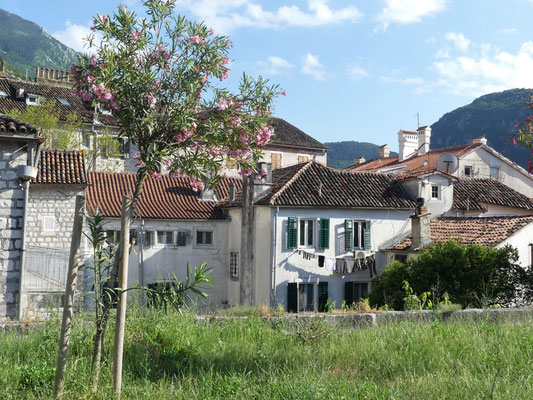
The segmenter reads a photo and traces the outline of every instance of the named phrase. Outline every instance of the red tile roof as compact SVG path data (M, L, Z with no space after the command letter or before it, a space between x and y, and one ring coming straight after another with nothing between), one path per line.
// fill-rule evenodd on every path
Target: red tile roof
M362 164L354 165L346 168L345 170L355 172L389 172L397 174L417 172L424 170L435 170L437 167L437 159L444 153L449 152L455 154L458 158L469 153L482 145L481 143L472 143L450 147L430 150L427 154L420 156L414 155L402 161L398 161L398 156L390 157L382 159L374 159ZM427 165L424 165L424 161L427 161Z
M27 107L25 98L17 99L16 94L17 89L24 89L25 94L41 95L45 100L54 100L61 120L65 120L68 114L74 112L78 114L85 123L93 123L93 113L94 109L90 103L84 102L79 98L74 96L74 89L64 85L55 85L52 83L38 83L4 78L0 78L0 89L8 94L8 97L0 97L0 112L9 114L13 109L23 112ZM111 115L102 115L99 121L106 125L116 126L119 122ZM70 105L64 105L59 102L59 98L65 99Z
M0 114L0 132L16 133L39 134L41 130L36 126L21 120L5 114Z
M533 216L502 216L498 217L441 217L431 220L431 242L445 241L450 238L461 239L462 243L468 245L472 244L488 246L496 246L507 238L533 221ZM417 250L411 249L412 239L412 235L409 235L386 249L389 250Z
M496 180L486 179L463 179L454 183L453 208L457 210L475 210L486 211L485 204L497 205L522 209L527 210L533 210L533 200Z
M157 219L225 219L224 215L219 202L203 200L199 199L198 194L191 189L189 179L163 175L159 180L148 176L144 184L143 189L137 208L136 214L144 218ZM89 186L87 190L87 201L89 212L94 213L98 207L99 212L108 217L120 217L122 199L124 195L133 193L137 175L132 173L88 172ZM215 190L216 197L220 201L227 199L229 195L229 188L231 183L235 183L237 191L241 189L241 180L233 178L221 178Z
M87 185L87 177L85 168L84 155L82 151L45 150L42 150L39 161L37 178L31 183L44 184L70 184Z
M285 168L273 170L273 184L271 190L262 198L258 200L255 204L268 205L277 205L306 207L310 206L321 207L354 208L403 208L409 209L414 208L414 203L393 176L387 174L365 173L355 173L337 170L313 161Z

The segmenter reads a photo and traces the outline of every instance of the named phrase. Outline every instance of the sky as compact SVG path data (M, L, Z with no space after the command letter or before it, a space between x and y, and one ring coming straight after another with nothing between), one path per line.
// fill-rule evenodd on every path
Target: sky
M531 23L533 0L178 0L178 11L192 19L204 22L219 34L229 35L234 43L230 77L226 83L229 88L235 88L243 71L253 76L261 75L280 85L288 95L276 100L274 114L286 120L322 142L352 140L390 145L393 150L397 150L397 132L401 129L416 129L418 125L430 125L446 113L469 103L480 95L512 88L533 88L533 27ZM96 14L112 14L121 2L109 0L76 1L42 0L0 0L1 8L39 24L60 41L79 51L83 51L83 41ZM142 12L142 0L123 1L131 9Z

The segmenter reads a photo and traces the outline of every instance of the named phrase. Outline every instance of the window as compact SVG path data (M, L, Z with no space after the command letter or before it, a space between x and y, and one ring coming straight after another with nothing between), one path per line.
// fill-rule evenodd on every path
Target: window
M234 280L238 280L239 276L239 272L238 257L239 253L237 252L230 252L230 278Z
M295 313L298 312L310 312L314 311L316 307L315 300L315 287L318 286L318 312L325 312L328 301L328 282L321 282L317 285L313 283L288 283L287 300L287 311Z
M56 230L55 217L53 216L43 216L42 219L42 232L55 232Z
M64 98L56 98L57 100L61 105L70 106L70 103Z
M299 242L300 247L314 247L314 220L306 220L302 219L300 222L300 244Z
M438 185L431 185L431 199L440 199L440 186Z
M319 220L319 249L328 249L329 247L329 234L330 220L326 218Z
M309 162L309 157L305 155L298 155L298 164L307 162L308 160Z
M120 156L123 158L129 158L130 156L131 142L129 139L125 138L117 138L117 139L119 143L119 148Z
M393 257L393 259L398 261L404 263L407 261L407 254L395 254Z
M368 292L368 282L345 282L345 294L344 299L347 305L349 306L365 297Z
M472 166L465 166L464 169L464 175L468 177L471 177L472 175L472 170L473 172Z
M170 245L174 243L173 238L173 231L157 231L157 243L160 244Z
M272 170L278 169L282 167L282 153L279 153L271 152L271 158Z
M146 247L150 247L154 245L155 243L155 231L147 231L144 233L145 239L145 245Z
M29 105L39 105L40 103L40 96L36 95L28 94L27 98L26 99L26 104Z
M213 232L211 231L202 231L198 230L196 233L196 244L199 245L212 245L213 243Z
M177 238L176 245L179 246L186 246L187 238L187 232L185 231L178 231L177 234Z
M106 241L111 244L114 243L118 243L120 240L120 231L111 230L107 230L106 233Z
M358 249L371 250L371 232L370 228L371 224L370 221L353 221L353 249Z
M5 90L0 90L0 97L8 97L8 96L7 92L3 91Z
M289 217L288 219L287 230L287 249L296 249L297 247L298 222L298 218L294 217Z
M490 167L490 176L492 179L499 180L499 167Z

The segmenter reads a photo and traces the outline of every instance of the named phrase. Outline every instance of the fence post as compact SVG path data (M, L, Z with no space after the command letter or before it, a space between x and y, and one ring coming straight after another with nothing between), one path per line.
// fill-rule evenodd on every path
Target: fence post
M85 196L79 195L76 196L75 211L69 260L69 271L67 277L67 281L63 307L63 315L59 342L58 353L55 376L54 392L56 397L62 399L70 339L73 311L74 299L79 263L80 265L80 248L83 223L83 214L85 206Z
M115 395L119 398L121 394L122 374L123 351L125 322L126 316L127 297L128 275L129 249L129 237L131 221L131 216L132 198L128 196L124 196L122 204L121 227L121 243L119 248L121 249L118 280L119 280L118 296L116 320L115 331L114 352L113 375Z

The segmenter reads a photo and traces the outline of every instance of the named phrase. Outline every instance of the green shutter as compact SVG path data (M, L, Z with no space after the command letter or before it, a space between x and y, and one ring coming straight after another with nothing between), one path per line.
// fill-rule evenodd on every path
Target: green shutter
M353 250L353 242L354 244L353 235L353 220L345 220L344 224L345 230L345 251L349 251Z
M364 250L371 250L371 221L366 221L365 226L365 228L363 232L364 238Z
M298 287L297 283L288 283L287 300L287 311L290 312L294 313L298 312Z
M299 246L297 246L298 230L298 218L294 217L289 217L288 220L288 225L287 232L288 230L287 239L287 249L295 249Z
M352 305L354 301L354 282L345 282L345 290L344 297L345 303L348 307Z
M328 301L328 282L319 282L318 289L318 311L321 312L327 312L326 306Z
M329 247L329 232L330 220L326 218L322 219L320 219L319 240L319 248L322 249L328 249Z

